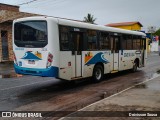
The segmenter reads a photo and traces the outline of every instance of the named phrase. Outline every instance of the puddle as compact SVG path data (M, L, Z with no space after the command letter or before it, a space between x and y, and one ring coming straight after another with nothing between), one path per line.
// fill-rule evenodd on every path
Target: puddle
M153 79L159 76L160 76L160 73L153 73L155 74L151 74L147 75L148 79Z
M149 87L146 83L138 84L138 81L136 86L135 84L135 88L140 88L144 89L145 88L149 88ZM155 74L151 74L148 76L148 80L156 78L160 76L160 73L153 73ZM147 79L146 78L146 80L147 80ZM135 83L136 83L136 82L135 81Z
M152 78L156 78L156 77L160 76L160 74L158 73L154 73L152 77Z

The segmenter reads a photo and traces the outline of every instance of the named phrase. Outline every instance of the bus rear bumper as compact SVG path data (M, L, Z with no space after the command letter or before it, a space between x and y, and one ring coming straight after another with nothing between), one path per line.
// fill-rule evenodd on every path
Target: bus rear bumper
M20 67L15 64L14 63L14 68L17 74L29 75L38 76L42 76L46 77L44 76L49 77L58 77L58 67L51 66L53 67L43 69L29 68Z

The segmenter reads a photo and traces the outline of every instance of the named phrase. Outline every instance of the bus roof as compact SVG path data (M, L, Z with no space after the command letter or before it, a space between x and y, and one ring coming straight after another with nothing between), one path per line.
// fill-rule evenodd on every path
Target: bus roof
M127 30L118 28L111 27L100 25L98 25L87 23L80 21L67 19L63 18L59 18L44 16L37 16L33 17L29 17L21 18L13 21L16 22L24 21L28 20L26 21L31 20L43 20L50 19L55 21L56 23L57 21L57 24L69 26L81 28L85 28L89 29L98 30L112 32L127 34L138 35L142 36L146 36L146 34L142 32L136 31Z

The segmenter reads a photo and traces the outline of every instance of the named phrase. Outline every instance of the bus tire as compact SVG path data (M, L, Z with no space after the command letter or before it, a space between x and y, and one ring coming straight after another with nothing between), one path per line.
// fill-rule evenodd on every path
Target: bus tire
M93 77L92 75L93 79L93 82L97 83L101 81L103 79L104 71L102 66L100 65L96 65L94 68L93 73Z
M132 72L136 72L138 67L136 60L133 65Z

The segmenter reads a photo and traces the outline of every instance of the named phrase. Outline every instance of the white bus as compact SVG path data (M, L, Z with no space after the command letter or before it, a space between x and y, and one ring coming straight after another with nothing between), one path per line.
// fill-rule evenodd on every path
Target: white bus
M144 67L146 62L147 57L146 50L146 43L145 34L141 32L125 30L116 28L109 27L98 25L90 24L82 22L63 19L50 17L28 17L14 20L13 25L13 40L14 62L14 66L16 73L21 74L25 74L42 76L55 77L61 79L69 80L73 80L90 77L92 76L94 81L100 81L103 77L103 75L109 73L113 73L124 70L131 69L136 72L137 68Z

